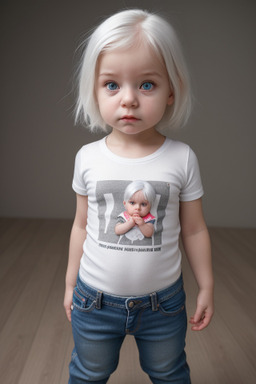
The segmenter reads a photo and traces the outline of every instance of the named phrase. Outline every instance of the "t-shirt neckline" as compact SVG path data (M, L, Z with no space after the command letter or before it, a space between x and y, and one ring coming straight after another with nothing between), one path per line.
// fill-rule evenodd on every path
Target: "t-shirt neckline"
M122 157L112 152L108 147L106 143L106 138L108 137L104 137L104 138L100 140L100 147L104 154L110 158L115 161L123 164L126 163L130 163L128 164L135 163L133 164L140 163L150 161L155 158L159 156L160 156L167 146L170 140L166 136L165 140L161 146L154 152L153 153L143 157L137 158L132 158Z

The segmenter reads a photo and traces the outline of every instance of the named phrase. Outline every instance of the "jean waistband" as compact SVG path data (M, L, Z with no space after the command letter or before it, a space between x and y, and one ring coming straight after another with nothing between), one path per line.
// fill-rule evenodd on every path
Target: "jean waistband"
M77 288L88 298L95 301L96 308L99 309L101 308L102 304L114 307L125 308L131 310L141 308L145 308L151 306L153 311L158 311L158 306L161 302L165 301L178 293L183 287L183 278L181 274L177 281L168 287L164 289L157 291L151 293L146 295L140 296L127 296L127 297L112 295L108 293L105 293L92 287L87 285L84 281L82 281L78 273L77 284Z

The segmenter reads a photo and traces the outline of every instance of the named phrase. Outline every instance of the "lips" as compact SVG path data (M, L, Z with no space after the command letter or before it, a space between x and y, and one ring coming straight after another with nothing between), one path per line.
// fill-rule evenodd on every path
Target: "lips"
M130 122L134 121L136 121L140 120L135 117L131 115L126 115L122 117L121 120L126 121L132 121Z

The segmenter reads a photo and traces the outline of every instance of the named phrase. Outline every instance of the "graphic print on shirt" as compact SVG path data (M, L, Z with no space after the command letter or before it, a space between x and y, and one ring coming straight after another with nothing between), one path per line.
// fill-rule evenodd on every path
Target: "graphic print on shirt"
M140 251L144 247L155 251L161 249L162 241L163 223L166 213L166 208L169 200L170 188L169 184L165 182L153 181L148 182L154 191L154 199L150 203L148 207L144 209L144 215L142 217L144 223L149 225L143 226L148 229L142 233L138 225L134 225L130 230L124 231L120 234L116 233L117 225L124 224L131 219L124 202L124 194L126 189L133 181L108 180L104 181L98 181L96 187L96 197L98 205L99 234L98 238L100 247L107 247L114 250L122 246L132 247L133 251Z

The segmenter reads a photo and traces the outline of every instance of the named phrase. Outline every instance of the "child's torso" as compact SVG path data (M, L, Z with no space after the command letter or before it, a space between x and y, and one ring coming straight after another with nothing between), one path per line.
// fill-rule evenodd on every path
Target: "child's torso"
M109 293L124 296L134 296L146 294L167 287L177 280L181 272L181 254L179 248L179 200L193 200L202 196L203 192L197 162L193 153L187 145L166 139L165 143L154 154L138 159L128 159L117 156L108 150L104 140L83 147L77 155L73 187L76 192L88 196L88 207L87 238L84 244L84 254L81 260L80 273L81 278L88 284ZM145 237L138 228L133 232L122 235L116 235L115 228L118 217L124 210L124 192L129 183L136 180L144 180L150 183L156 193L155 201L151 208L150 213L154 219L154 231L152 237Z

